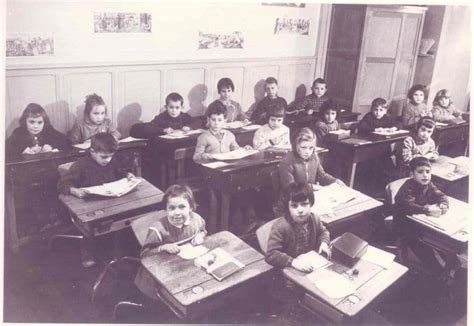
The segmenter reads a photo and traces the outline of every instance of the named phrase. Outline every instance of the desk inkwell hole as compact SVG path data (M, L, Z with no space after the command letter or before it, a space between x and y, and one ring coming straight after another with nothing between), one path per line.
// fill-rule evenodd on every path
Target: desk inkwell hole
M360 298L355 295L351 295L346 299L352 304L356 304L361 301Z

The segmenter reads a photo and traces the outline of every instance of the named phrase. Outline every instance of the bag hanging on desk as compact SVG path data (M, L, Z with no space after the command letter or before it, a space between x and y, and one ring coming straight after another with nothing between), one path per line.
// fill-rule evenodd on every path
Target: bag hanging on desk
M364 255L368 248L368 243L350 232L346 232L335 241L333 245L331 253L331 257L335 260L349 267L351 267Z

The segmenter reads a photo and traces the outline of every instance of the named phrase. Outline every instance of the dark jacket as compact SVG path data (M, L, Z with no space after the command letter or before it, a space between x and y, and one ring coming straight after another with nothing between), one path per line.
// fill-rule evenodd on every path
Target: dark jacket
M362 133L365 133L372 132L377 128L386 128L399 127L397 122L394 118L387 116L389 115L385 115L380 119L376 119L372 112L369 112L363 117L358 126L358 131Z
M151 122L145 123L138 123L132 126L130 130L130 136L138 138L152 138L156 136L165 134L164 129L171 128L177 130L181 129L185 126L190 127L192 120L191 116L187 113L181 112L178 117L174 118L169 115L167 111L164 111L154 118Z
M267 123L268 121L267 111L269 106L272 104L282 105L285 109L285 111L286 111L288 107L287 103L285 99L281 97L277 97L274 99L270 99L267 95L265 98L258 103L256 108L251 114L251 121L254 123L263 125Z

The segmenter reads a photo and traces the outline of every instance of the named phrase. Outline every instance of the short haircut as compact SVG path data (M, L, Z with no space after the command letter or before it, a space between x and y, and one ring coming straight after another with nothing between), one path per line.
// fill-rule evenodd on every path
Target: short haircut
M278 118L286 116L285 115L285 108L280 104L276 103L272 103L268 105L266 117L267 115L268 119L271 117L278 117Z
M284 196L285 204L288 209L289 205L289 202L303 202L309 200L311 207L315 202L314 194L311 185L307 183L291 183L285 190Z
M325 80L322 78L318 78L314 80L312 86L312 88L316 86L316 84L322 84L326 85L327 84Z
M421 84L414 84L409 90L407 96L408 99L413 102L413 97L415 92L420 91L422 91L424 95L425 101L427 97L427 91L426 86L425 86Z
M297 147L301 142L306 141L315 141L316 143L316 136L314 132L309 128L307 127L303 127L305 128L300 129L296 135L293 139L292 144L292 150L294 154L294 155L298 155L297 148Z
M114 153L117 151L118 147L118 142L114 136L112 134L104 132L101 132L96 134L91 137L91 147L94 151L95 152L110 153Z
M92 94L87 96L86 96L84 112L84 118L88 118L90 113L92 110L94 106L103 105L105 106L105 102L104 102L103 98L95 93ZM107 109L106 107L106 111L107 113Z
M182 96L179 93L173 92L169 94L166 97L165 101L166 105L169 105L170 100L171 101L175 102L180 101L182 106L184 104L184 100Z
M449 95L450 95L449 91L446 89L442 89L437 92L433 101L433 106L438 105L440 105L439 102L440 99L444 97L445 97L449 98L449 102L448 106L452 104L452 101Z
M207 109L206 113L207 117L211 117L211 115L218 115L223 114L225 118L227 114L227 110L225 106L221 101L217 100L213 102L212 102Z
M423 166L430 167L431 169L431 165L430 160L422 156L417 156L410 161L409 164L410 171L414 171L417 167Z
M266 77L265 84L274 84L278 85L278 82L276 78L272 77L268 77L267 79Z
M217 88L218 92L225 88L231 88L232 91L236 90L235 89L233 81L229 78L225 77L220 79L217 84Z
M193 193L189 186L188 186L184 184L174 184L176 185L171 185L166 191L163 198L163 201L166 207L170 198L181 197L187 200L191 209L195 210L197 206Z
M436 125L435 121L432 118L428 117L423 117L419 119L416 125L416 129L415 130L417 131L423 126L427 128L434 129Z
M386 108L387 102L385 99L381 98L376 98L372 101L371 106L371 110L373 110L380 106L384 108Z
M339 113L339 109L337 103L334 99L328 99L322 104L320 109L320 113L323 114L330 110L336 111L336 115L340 114Z
M20 116L19 123L20 127L25 128L26 128L26 120L31 117L35 118L39 117L43 117L44 122L44 126L43 128L47 126L50 126L50 121L48 116L46 112L42 106L36 103L29 103L24 110L21 117Z

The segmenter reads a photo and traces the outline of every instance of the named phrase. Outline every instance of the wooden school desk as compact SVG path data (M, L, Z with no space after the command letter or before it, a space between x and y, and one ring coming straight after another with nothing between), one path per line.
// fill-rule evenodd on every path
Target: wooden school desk
M89 154L86 150L72 149L58 152L44 153L32 155L22 155L19 157L7 157L5 168L6 178L5 198L6 208L5 214L6 220L6 224L10 246L13 252L18 252L20 246L29 241L34 235L25 234L23 230L18 230L18 219L27 219L32 217L24 216L19 212L30 204L28 196L31 191L36 192L45 189L57 189L57 183L59 179L58 166L64 163L75 161L84 156ZM140 176L141 172L142 152L146 145L146 141L133 141L135 142L120 143L118 151L116 155L120 156L121 160L135 175Z
M337 299L328 297L320 290L306 277L306 273L298 271L291 267L284 268L283 272L286 277L297 284L304 289L305 294L302 300L302 306L314 313L322 319L330 323L353 322L358 313L363 309L379 295L394 283L408 271L408 268L393 261L385 268L364 260L360 260L351 268L343 267L336 263L344 272L343 275L352 278L351 283L355 284L356 290L352 295ZM351 276L354 269L359 271L357 276Z
M184 138L170 138L159 136L152 140L150 145L153 151L154 156L159 163L160 167L160 186L164 189L168 187L174 180L168 168L168 163L164 162L174 161L174 154L176 150L182 148L195 147L200 134L192 134ZM255 130L248 130L241 128L227 130L231 131L236 137L237 143L241 146L252 145L253 137Z
M232 194L243 191L271 185L270 173L278 168L278 165L285 154L274 154L267 152L260 152L236 161L227 161L224 166L216 168L212 168L202 165L203 170L211 189L210 211L210 219L208 225L209 230L213 232L217 230L229 230L230 201ZM317 148L318 153L327 151L326 149ZM217 220L220 215L220 221Z
M264 274L273 268L264 261L265 257L233 234L227 231L223 231L206 237L203 245L211 250L219 246L245 265L243 269L219 282L210 275L195 265L193 260L185 260L178 256L165 253L160 253L142 259L142 265L147 269L157 282L159 286L158 294L179 318L190 319L204 315L220 307L225 307L235 303L238 298L245 300L250 292L255 289Z
M402 141L409 134L400 134L386 137L375 135L355 134L346 139L336 140L327 139L325 140L331 156L335 158L337 163L339 162L341 172L339 176L346 184L352 188L354 184L355 175L357 164L361 162L372 160L385 156L388 157L392 154L392 145Z
M467 202L469 195L469 171L464 171L460 172L456 170L456 166L450 163L454 158L440 155L438 159L431 163L432 167L431 171L432 175L432 180L440 190L448 195Z
M285 119L285 123L290 129L291 135L299 130L304 127L309 127L314 130L314 123L318 120L318 116L314 115L308 115L304 112L300 112L299 114L293 115L288 114ZM360 114L359 112L342 111L337 118L338 122L341 123L357 121L357 119Z
M459 151L456 152L457 155L466 155L467 153L469 141L469 121L467 121L459 124L449 124L445 126L437 126L434 131L432 137L436 144L440 149L440 154L445 154L444 150L449 151L453 149L446 146L454 146L459 147Z

